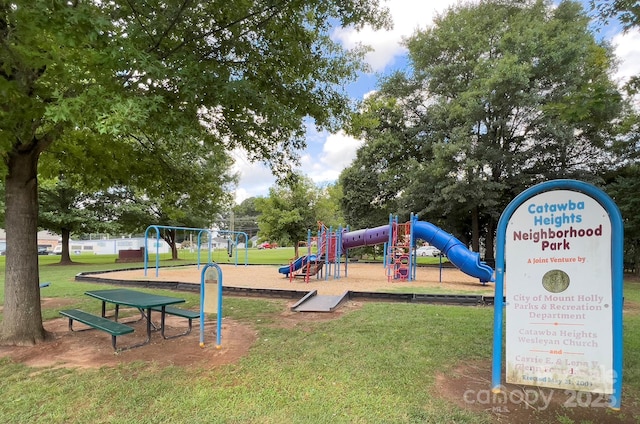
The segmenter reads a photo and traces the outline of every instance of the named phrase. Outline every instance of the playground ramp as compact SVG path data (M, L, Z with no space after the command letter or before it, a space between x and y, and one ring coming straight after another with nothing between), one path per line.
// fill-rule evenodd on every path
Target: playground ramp
M291 310L298 312L332 312L340 306L344 301L349 299L349 290L340 295L318 295L316 289L308 293L299 301L291 307Z

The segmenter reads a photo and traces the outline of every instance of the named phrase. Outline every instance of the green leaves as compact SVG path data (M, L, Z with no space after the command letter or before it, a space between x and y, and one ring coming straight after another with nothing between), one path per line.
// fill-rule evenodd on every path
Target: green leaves
M295 1L276 6L268 1L249 2L242 0L227 2L186 3L176 0L138 4L117 1L108 3L16 0L2 7L7 30L1 34L0 66L1 70L0 92L4 93L0 133L24 140L40 139L54 128L75 130L78 126L114 136L140 132L161 134L186 128L191 132L205 123L213 136L205 141L225 145L229 148L240 146L252 151L256 159L268 162L279 172L304 144L304 118L311 117L319 127L329 127L345 117L349 103L342 86L362 68L360 53L346 51L332 41L328 31L334 21L357 25L368 23L378 27L387 23L387 17L381 10L377 1L336 3L329 0ZM24 122L36 122L27 127Z
M531 184L550 178L569 178L592 179L611 156L605 148L618 136L614 123L621 115L623 103L615 83L609 78L614 61L609 48L597 42L588 27L589 20L577 2L561 2L556 8L543 1L513 2L494 0L454 6L435 20L435 25L417 32L407 40L412 69L404 75L394 75L383 81L380 92L363 104L363 110L354 120L353 131L366 141L353 165L342 174L348 216L372 216L376 205L390 213L420 212L426 219L456 230L464 236L472 220L479 222L482 233L475 231L472 238L476 247L483 235L490 245L497 219L510 199Z

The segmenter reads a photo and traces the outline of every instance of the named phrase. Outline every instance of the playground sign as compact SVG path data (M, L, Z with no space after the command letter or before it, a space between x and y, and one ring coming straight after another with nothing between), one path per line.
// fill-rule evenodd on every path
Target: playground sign
M557 180L537 185L522 193L511 202L500 219L496 257L496 298L495 305L493 387L495 392L500 390L502 342L502 312L506 312L506 382L609 395L611 407L618 408L620 404L622 360L622 223L618 208L605 193L586 183L570 180ZM503 293L506 285L506 298Z

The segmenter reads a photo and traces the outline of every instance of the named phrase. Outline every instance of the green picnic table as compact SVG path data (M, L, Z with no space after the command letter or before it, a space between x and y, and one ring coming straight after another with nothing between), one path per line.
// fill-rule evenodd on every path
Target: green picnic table
M169 305L184 303L185 299L167 296L157 295L129 289L110 289L106 290L85 291L85 294L102 301L102 317L106 317L106 303L115 304L115 310L114 321L118 321L119 306L125 306L137 308L146 322L147 337L144 342L131 347L143 346L150 343L152 330L151 310L159 310L161 314L161 319L160 330L163 338L167 338L165 335L165 327L166 307Z

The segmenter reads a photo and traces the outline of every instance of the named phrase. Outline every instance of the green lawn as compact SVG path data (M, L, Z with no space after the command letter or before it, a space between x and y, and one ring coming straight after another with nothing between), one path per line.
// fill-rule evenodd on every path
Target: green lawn
M435 380L437 373L450 374L458 366L475 361L490 361L493 313L491 308L365 302L361 308L347 312L332 320L308 321L305 325L285 328L275 325L286 305L284 300L227 297L224 304L224 315L254 327L258 333L257 342L239 362L209 370L172 366L161 368L153 365L152 360L104 369L35 369L0 358L0 421L8 423L428 423L491 423L491 414L464 411L438 395ZM45 296L77 299L76 306L95 312L96 304L82 294L94 285L74 282L74 276L81 271L115 269L114 257L82 256L75 258L83 264L70 266L50 265L60 257L41 257L41 282L50 282ZM632 309L625 317L625 355L623 415L626 407L640 402L640 284L631 281L625 288L625 299ZM250 252L268 262L287 255L284 249ZM531 422L598 422L571 420L568 414L550 418L532 415ZM197 306L197 294L185 293L189 306ZM44 319L58 318L58 310L43 310ZM0 276L4 279L4 260L0 260ZM2 283L0 301L5 297ZM132 267L124 263L120 268Z

